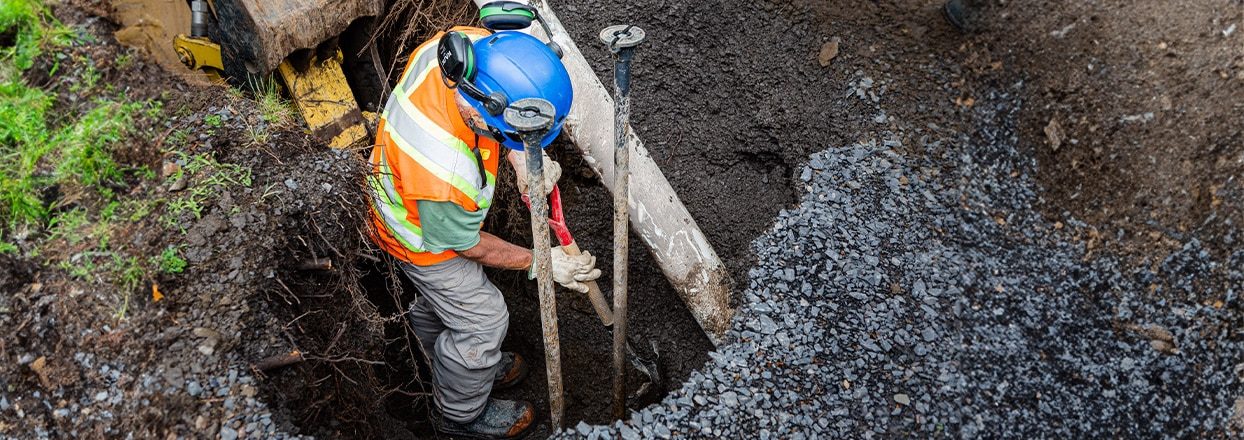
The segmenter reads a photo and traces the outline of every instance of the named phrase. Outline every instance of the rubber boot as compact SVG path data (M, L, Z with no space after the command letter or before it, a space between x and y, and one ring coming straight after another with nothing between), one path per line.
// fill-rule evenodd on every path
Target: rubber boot
M495 439L514 439L523 436L533 425L535 415L533 406L529 402L523 401L514 401L489 398L482 413L474 420L468 423L459 423L443 419L437 429L441 433L457 437L488 440Z
M963 0L947 0L942 9L944 18L954 27L961 32L968 32L967 21L967 9Z
M493 390L497 390L506 389L518 384L525 378L528 373L528 367L522 356L511 352L503 352L494 379Z

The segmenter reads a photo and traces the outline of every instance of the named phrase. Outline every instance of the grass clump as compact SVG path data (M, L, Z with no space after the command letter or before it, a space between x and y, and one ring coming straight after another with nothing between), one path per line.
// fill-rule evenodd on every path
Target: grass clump
M167 274L175 274L182 273L187 265L187 261L180 256L180 246L169 246L162 251L159 255L151 257L149 263L152 267L156 268L159 272Z
M188 155L181 152L174 152L178 157L178 162L183 164L179 170L168 177L170 185L183 179L191 179L187 188L176 197L171 198L167 201L165 213L161 216L160 221L165 227L185 231L182 222L186 216L191 216L195 219L200 219L207 205L226 189L235 186L251 187L252 181L252 172L250 168L234 164L222 163L205 154Z
M7 219L7 227L12 228L21 223L40 221L46 218L48 211L40 196L41 189L48 183L48 179L35 174L36 166L51 147L48 142L49 133L46 121L46 114L52 103L52 97L41 90L27 87L19 83L0 83L0 215Z
M50 127L47 113L52 103L51 96L40 90L14 82L0 83L0 215L9 229L28 224L42 224L48 221L51 207L41 196L52 186L76 186L95 189L108 199L112 198L111 187L123 184L124 170L113 158L112 147L133 132L134 119L139 111L149 106L147 102L118 102L104 99L96 101L96 106L77 119L60 128Z
M58 46L68 44L71 40L72 32L57 21L40 0L5 0L0 3L0 36L8 36L12 38L12 46L0 47L0 60L8 60L21 72L33 66L34 59L40 54L43 47L50 45Z
M122 179L123 173L111 156L110 146L124 139L133 129L134 116L148 104L140 102L123 103L107 101L100 101L98 106L91 110L75 123L61 131L52 139L52 144L58 147L59 160L56 169L57 180L64 182L73 179L86 186L93 186Z
M289 102L282 97L279 85L273 80L267 80L261 82L256 89L255 96L263 121L273 126L282 127L290 125L295 119L294 112Z

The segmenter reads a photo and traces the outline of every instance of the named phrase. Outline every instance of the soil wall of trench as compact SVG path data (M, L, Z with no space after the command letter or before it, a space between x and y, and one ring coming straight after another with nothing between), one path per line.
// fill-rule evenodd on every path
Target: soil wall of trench
M401 313L413 292L370 247L362 232L358 157L340 158L310 144L304 135L288 131L267 149L250 149L239 142L245 127L239 123L195 143L197 151L260 169L254 187L283 189L290 198L261 198L266 192L232 194L184 225L203 252L189 256L192 268L181 299L134 306L154 313L126 327L134 334L149 331L159 337L129 340L86 322L98 335L80 344L45 338L51 327L28 328L0 351L14 367L3 371L28 391L42 388L39 374L17 360L33 348L64 356L50 357L53 367L74 370L74 350L125 359L132 368L146 366L169 385L156 391L166 408L133 411L132 431L159 435L272 427L330 438L430 436L427 374ZM965 36L944 23L934 1L855 2L850 7L802 1L720 1L700 2L561 0L550 2L602 80L611 78L611 58L595 37L605 25L637 23L649 33L634 66L633 126L736 279L744 280L753 262L751 241L770 227L777 212L795 202L803 180L796 173L809 154L829 146L882 141L860 137L860 126L894 127L899 133L918 133L910 127L953 133L972 132L973 91L1027 77L1024 69L1042 73L1036 62L1017 60L1015 53L1055 56L1042 42L1045 26L1007 27L1037 16L1047 2L1019 7L988 2L982 16L996 20L979 34ZM632 246L630 330L636 341L655 341L668 384L675 387L706 361L710 346L643 246ZM608 423L610 338L583 297L559 292L559 313L569 422ZM550 152L562 165L566 216L582 248L596 254L599 267L611 267L610 196L571 145L562 140ZM532 399L547 417L536 286L517 274L493 272L490 277L506 293L512 319L505 347L531 360L533 373L521 387L499 393L498 397ZM220 93L189 86L148 66L104 78L184 96L192 115L254 113L243 104L219 105ZM527 214L511 185L512 171L503 166L500 191L486 228L519 244L529 244ZM46 285L67 291L83 287L30 261L13 261L0 284L35 305ZM315 358L249 381L259 392L231 384L230 372L263 358L295 348L307 349ZM396 62L428 32L451 24L424 19L415 25L380 27L404 43L382 46L382 59ZM1218 176L1231 174L1239 125L1234 131L1214 126ZM64 21L94 25L102 37L115 30L91 15L107 15L94 1L56 12ZM1238 184L1196 184L1206 202L1238 208ZM219 400L186 397L189 377L225 383ZM303 273L285 263L321 256L333 256L340 269L329 273ZM1021 145L1040 149L1047 113L1037 111L1025 124ZM135 243L158 250L170 239L150 224L134 227ZM1040 153L1044 166L1093 154L1091 147L1072 147L1072 153ZM389 9L411 17L414 8L444 8L443 1L399 1ZM89 420L67 427L47 410L45 427L96 429L107 420ZM1063 99L1060 112L1095 111L1089 98ZM272 409L224 409L227 397L264 403ZM159 163L157 139L137 141L151 166ZM82 373L81 384L51 384L86 393L99 374ZM1072 129L1085 145L1105 135L1085 127ZM896 152L917 156L920 139L903 139ZM1047 174L1056 194L1072 198L1058 174ZM1034 36L1022 45L1004 34L1016 27ZM194 355L215 332L215 357ZM869 90L886 93L890 106L878 111ZM443 16L463 24L470 15L456 8ZM64 316L72 310L39 309L31 316ZM116 56L116 44L107 41L98 56ZM1228 62L1225 78L1236 78L1239 63ZM1108 12L1090 8L1084 17L1057 16L1072 21ZM1223 85L1206 79L1196 90ZM315 167L296 171L289 163L311 164ZM638 387L641 378L631 371L630 387ZM948 94L961 96L952 106L943 101ZM1237 97L1239 80L1226 82ZM1089 213L1095 205L1073 205ZM601 287L611 285L607 269Z

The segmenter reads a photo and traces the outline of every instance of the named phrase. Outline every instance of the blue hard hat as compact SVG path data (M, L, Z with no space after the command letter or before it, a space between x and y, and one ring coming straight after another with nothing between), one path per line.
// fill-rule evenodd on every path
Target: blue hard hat
M538 98L550 102L555 109L554 122L548 133L541 141L541 148L547 147L559 134L572 105L573 93L569 74L559 58L544 42L528 34L511 31L500 31L476 41L472 46L477 73L473 84L487 96L497 91L506 96L509 104L528 98ZM459 93L480 113L487 124L506 134L502 145L510 149L522 151L524 147L515 130L504 121L503 115L490 115L482 102L469 96L459 89Z

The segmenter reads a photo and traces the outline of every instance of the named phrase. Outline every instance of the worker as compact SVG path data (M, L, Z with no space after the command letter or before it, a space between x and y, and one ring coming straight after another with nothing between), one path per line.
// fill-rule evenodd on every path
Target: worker
M546 44L526 33L461 27L439 34L416 49L384 109L370 160L373 172L366 179L371 192L373 241L397 260L397 264L418 290L418 296L410 305L409 318L418 340L431 362L435 402L441 414L435 424L442 433L480 438L512 438L524 434L533 424L535 411L529 402L490 398L491 390L512 386L524 377L527 367L521 355L500 351L507 331L509 314L501 291L485 276L484 267L525 271L533 279L533 251L480 230L497 189L495 179L502 154L514 169L519 190L526 193L525 153L515 131L504 122L500 109L525 97L548 100L555 108L554 124L540 146L545 147L557 137L573 99L568 71ZM558 247L551 249L553 280L571 290L587 292L585 283L601 275L590 252L572 257ZM545 157L545 190L550 190L561 175L560 165ZM449 57L456 68L444 67Z

